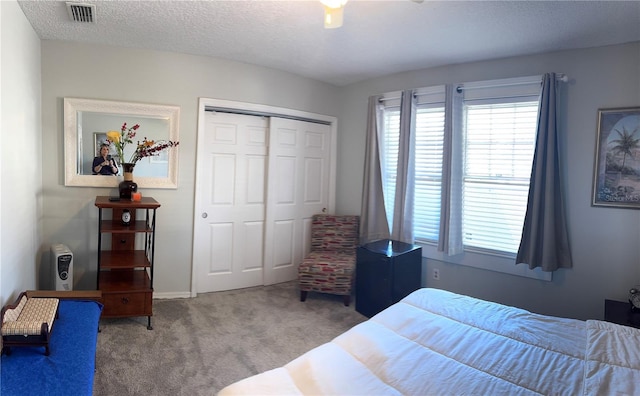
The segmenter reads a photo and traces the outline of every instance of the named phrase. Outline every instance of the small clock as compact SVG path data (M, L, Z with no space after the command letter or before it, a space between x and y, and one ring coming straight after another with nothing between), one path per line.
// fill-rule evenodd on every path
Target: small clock
M127 226L129 226L131 221L131 214L129 210L128 209L124 209L122 213L122 219L121 217L122 223L122 225Z
M636 286L632 288L631 288L629 292L629 301L631 305L631 309L634 311L640 311L640 286Z

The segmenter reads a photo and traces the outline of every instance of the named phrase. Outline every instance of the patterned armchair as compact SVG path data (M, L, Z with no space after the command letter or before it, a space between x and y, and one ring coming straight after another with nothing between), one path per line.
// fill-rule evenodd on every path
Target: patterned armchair
M300 300L304 302L309 291L340 295L342 294L345 306L349 305L355 278L356 252L359 235L359 216L353 215L336 215L318 214L313 216L311 228L311 250L300 265L298 271L298 277L301 291Z

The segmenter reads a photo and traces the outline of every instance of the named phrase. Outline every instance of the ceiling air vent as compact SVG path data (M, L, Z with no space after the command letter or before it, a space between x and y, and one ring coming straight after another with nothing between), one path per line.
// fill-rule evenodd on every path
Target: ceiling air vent
M94 4L76 3L70 2L66 3L69 16L73 21L78 22L86 22L91 23L95 22L95 10L96 8Z

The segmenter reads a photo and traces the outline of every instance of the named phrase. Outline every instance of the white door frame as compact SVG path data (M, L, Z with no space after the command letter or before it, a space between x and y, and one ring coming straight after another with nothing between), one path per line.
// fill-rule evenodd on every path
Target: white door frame
M329 124L331 136L331 151L329 193L328 212L332 213L335 207L335 196L337 137L337 118L332 116L267 105L249 103L209 98L199 98L198 115L198 126L196 146L196 150L201 145L206 133L205 111L207 107L211 108L224 109L242 114L275 116L289 118L294 118L308 121L313 120ZM194 267L195 239L192 244L192 264L191 297L197 297L196 284L196 277L197 273ZM193 225L193 236L195 233L196 217L201 215L202 209L202 205L200 201L200 195L196 190L195 194ZM198 185L197 174L195 182L196 189Z

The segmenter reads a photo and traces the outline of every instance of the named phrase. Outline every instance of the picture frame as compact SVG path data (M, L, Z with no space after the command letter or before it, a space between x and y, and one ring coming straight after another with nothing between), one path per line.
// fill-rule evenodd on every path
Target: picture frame
M640 107L600 109L598 111L596 150L595 157L592 206L599 206L640 209Z

